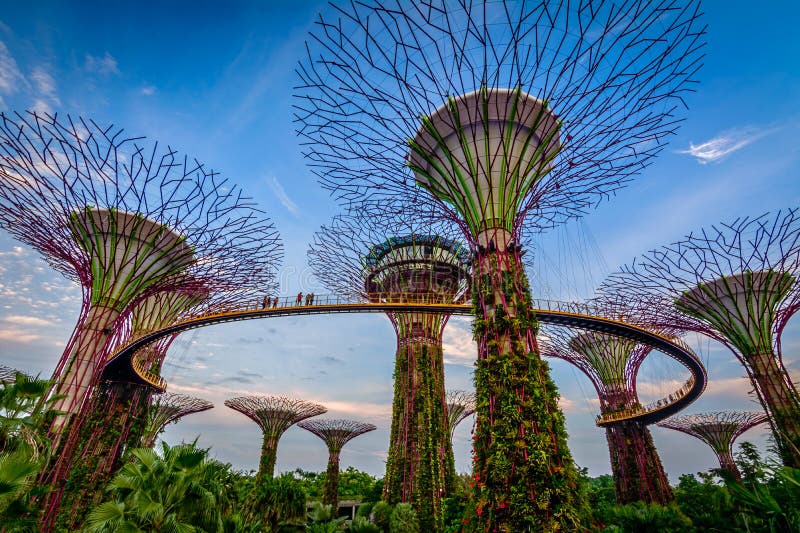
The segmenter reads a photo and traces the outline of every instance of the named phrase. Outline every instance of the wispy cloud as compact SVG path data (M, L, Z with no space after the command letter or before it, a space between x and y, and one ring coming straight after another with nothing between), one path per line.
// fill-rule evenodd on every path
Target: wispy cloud
M56 83L54 77L42 66L38 66L33 69L30 77L34 84L38 92L41 96L50 100L56 103L60 103L60 100L58 96Z
M700 164L705 164L718 161L732 153L741 149L767 135L774 130L762 130L754 128L746 127L728 130L709 140L696 145L690 142L689 149L685 150L679 150L678 153L686 154L696 158Z
M152 85L144 85L139 89L140 94L146 96L150 96L154 95L157 91L156 87Z
M102 75L119 75L120 73L116 59L107 51L102 57L86 54L84 68L89 72L96 73Z
M15 93L21 84L28 84L20 71L14 58L11 54L4 42L0 41L0 94L4 94L9 95Z
M269 183L272 190L282 205L294 216L298 216L300 212L299 208L295 202L290 198L281 184L275 177L272 177Z

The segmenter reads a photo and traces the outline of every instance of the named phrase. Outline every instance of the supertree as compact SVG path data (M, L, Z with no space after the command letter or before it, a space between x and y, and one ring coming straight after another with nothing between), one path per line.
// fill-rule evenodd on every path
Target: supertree
M663 147L680 122L683 93L690 90L702 53L704 28L699 24L699 4L693 0L668 0L660 2L436 0L413 2L387 0L367 3L351 2L320 18L310 36L307 56L298 65L296 116L309 164L338 199L364 211L382 211L386 200L406 198L419 205L435 205L439 217L458 223L474 253L473 282L474 328L479 351L476 375L477 415L474 469L479 527L498 531L563 528L576 529L576 475L556 399L557 393L535 344L537 321L530 309L530 290L519 258L522 228L546 228L581 213L640 172Z
M652 348L632 340L594 331L578 332L558 327L548 327L544 332L547 340L541 343L542 355L566 360L582 371L591 381L597 392L600 404L601 417L621 411L641 407L636 388L636 379L640 366ZM606 437L610 456L617 503L626 504L637 501L665 504L673 499L672 492L647 424L636 420L623 420L605 425Z
M18 370L4 365L0 365L0 384L13 383L16 379L17 374L22 373Z
M741 479L741 475L732 455L733 443L741 434L755 426L768 421L766 413L723 411L717 412L675 416L657 423L657 425L685 433L701 440L710 446L714 451L719 461L721 469L729 472L737 479Z
M653 250L609 277L600 288L603 293L637 302L652 323L703 333L725 344L744 366L757 395L769 418L784 464L800 468L800 395L783 363L780 340L782 332L788 320L800 307L800 209L790 209L753 217L742 217L692 233L679 242Z
M448 447L451 452L453 451L453 438L456 427L464 420L475 412L475 393L462 390L448 390L446 393L446 402L448 429ZM447 477L452 479L456 478L455 465L454 461L447 466L452 469L447 472Z
M52 466L44 469L41 483L56 487L45 501L43 530L51 528L88 409L91 393L101 376L106 359L119 337L120 324L127 308L151 293L193 286L201 279L207 291L232 290L236 283L258 284L265 291L274 287L276 264L282 253L275 228L236 187L192 158L180 156L174 149L126 136L120 128L101 126L89 120L32 113L0 116L0 226L20 241L39 251L47 262L83 287L83 303L77 325L53 373L53 393L63 397L53 407L65 413L55 421L50 431L56 448Z
M338 508L338 497L340 454L341 450L345 444L354 438L376 429L376 425L345 419L316 419L299 422L298 426L307 430L317 436L325 442L329 451L329 457L326 472L326 478L323 499L323 504L332 505L334 510Z
M380 223L387 218L340 215L318 232L309 252L309 261L316 276L332 291L365 301L384 301L422 304L451 303L465 300L468 293L469 251L453 237L458 234L453 225L396 217L389 224ZM397 335L391 432L383 495L390 503L410 502L416 509L424 527L440 528L443 515L441 500L455 485L455 470L448 432L443 363L442 333L450 315L434 310L411 310L386 313Z
M324 414L328 410L321 405L303 400L279 396L242 396L225 400L224 404L228 407L242 413L258 424L263 433L263 441L256 482L257 486L263 479L273 477L277 453L278 442L285 431L295 424L308 418Z
M181 394L166 393L155 397L151 402L146 425L141 441L141 447L152 447L155 443L156 439L168 424L175 422L188 415L208 410L214 407L213 403L203 399Z
M475 393L462 390L448 390L446 393L446 400L448 419L448 424L451 442L453 434L457 426L464 420L475 412L476 406Z

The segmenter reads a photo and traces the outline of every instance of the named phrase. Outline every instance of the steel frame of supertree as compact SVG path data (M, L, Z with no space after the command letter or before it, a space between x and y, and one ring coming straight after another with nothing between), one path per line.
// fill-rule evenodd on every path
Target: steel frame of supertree
M742 434L753 427L768 421L767 413L760 412L746 412L722 411L718 412L703 413L675 416L656 424L662 427L676 430L700 439L711 447L719 460L720 468L729 472L737 479L741 480L741 474L734 460L732 453L734 441Z
M192 158L182 157L173 149L126 136L120 128L100 126L93 121L33 113L9 115L2 113L0 121L0 226L20 241L39 251L47 262L83 288L83 304L77 325L55 369L53 393L64 396L54 407L67 414L55 420L51 432L56 450L52 467L45 468L40 483L55 487L44 503L42 530L52 528L67 475L71 466L92 393L100 379L104 363L118 337L117 332L127 308L151 293L193 285L201 279L208 291L235 290L236 283L259 284L262 291L274 286L276 264L282 254L275 228L236 187Z
M340 215L317 233L309 251L309 262L316 277L331 290L367 301L387 301L413 303L450 303L463 301L468 294L469 253L454 237L459 234L452 224L396 217L366 218L353 215ZM395 330L397 339L394 376L394 394L390 439L383 496L391 503L409 502L416 508L423 527L442 527L443 511L441 500L455 487L455 466L447 427L442 334L450 315L439 312L406 311L386 313Z
M278 443L283 433L293 425L305 419L324 414L328 410L319 404L303 400L281 396L242 396L225 400L224 405L245 415L258 424L263 433L263 440L258 472L256 478L256 486L266 478L273 478Z
M377 429L375 425L347 419L315 419L299 422L298 426L312 433L324 441L329 451L329 457L326 470L326 479L322 503L326 505L332 505L335 511L338 507L338 496L340 461L340 453L344 445L354 438L371 431Z
M725 344L742 363L761 403L767 413L784 464L800 468L800 395L783 363L780 340L783 329L800 305L800 209L795 208L753 217L743 217L689 234L683 240L651 251L609 277L601 286L601 292L636 301L650 322L702 333Z
M547 340L540 343L542 356L566 360L583 372L593 384L599 398L601 415L636 407L639 403L636 385L636 380L639 368L653 348L634 341L601 332L588 331L578 332L558 327L547 327L544 333ZM617 504L626 504L640 501L665 505L674 499L672 492L650 432L646 424L636 421L622 421L606 425L605 429L615 487ZM620 306L601 306L607 316L623 317ZM635 322L632 316L624 316L626 322ZM659 333L675 333L665 331Z
M693 77L701 62L704 31L697 1L669 0L656 2L552 1L530 2L472 0L407 2L388 0L373 2L351 2L319 18L298 71L296 118L310 166L338 199L361 211L382 211L384 201L404 197L422 205L432 205L420 188L434 196L439 216L460 224L474 254L473 286L479 356L476 374L477 416L474 467L477 490L476 521L489 530L553 529L558 521L567 529L576 528L576 475L549 371L536 352L536 319L529 310L530 290L519 260L522 228L545 228L582 213L646 167L679 125L683 93L692 90Z
M188 415L212 409L215 405L211 402L200 398L187 395L170 393L165 393L154 397L148 410L147 424L141 438L141 447L153 447L158 436L168 424L173 423Z

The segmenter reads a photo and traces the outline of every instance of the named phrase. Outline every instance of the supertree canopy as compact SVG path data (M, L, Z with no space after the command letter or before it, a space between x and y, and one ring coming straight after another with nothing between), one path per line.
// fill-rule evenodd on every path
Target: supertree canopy
M713 449L720 463L720 468L729 472L738 480L742 477L733 459L732 450L734 441L747 430L768 420L766 413L722 411L718 412L675 416L658 423L659 426L679 431L700 439Z
M340 454L341 450L346 443L358 436L376 429L376 425L351 420L339 419L316 419L299 422L298 426L309 431L324 441L328 448L329 454L323 499L323 504L332 505L334 510L338 508L338 497Z
M261 292L272 290L281 247L274 227L235 186L195 160L178 154L174 149L126 136L120 128L100 126L90 120L32 114L0 117L0 226L20 241L36 249L55 268L80 283L83 290L83 304L76 328L55 369L53 393L64 397L53 406L64 413L53 425L55 467L45 468L42 482L61 488L71 464L92 391L99 380L126 309L151 293L196 285L199 279L209 293L257 286ZM46 504L44 530L50 527L61 494L58 488Z
M590 380L596 389L600 403L601 416L641 407L636 390L636 377L641 364L652 349L633 340L595 331L578 332L560 327L547 327L544 333L548 339L541 344L542 356L564 359L579 368ZM665 504L673 499L669 483L647 425L639 421L623 420L605 425L615 487L617 503L626 504L637 501Z
M354 215L340 215L318 232L309 252L309 261L316 276L331 290L366 301L384 301L418 304L450 303L463 301L468 294L469 252L455 237L459 233L452 224L431 222L424 219L377 217L367 218ZM397 335L394 380L394 397L389 449L383 495L392 503L409 502L416 508L424 526L441 529L443 516L441 500L455 485L455 468L448 432L443 362L442 333L449 316L439 311L411 310L387 313Z
M477 521L488 530L576 529L576 476L549 372L538 356L535 338L537 323L529 304L529 288L520 261L519 238L523 228L551 226L580 213L615 190L650 163L680 122L683 93L690 90L701 59L704 29L699 22L699 4L695 0L654 2L467 0L384 1L366 3L352 2L321 16L310 36L307 57L299 64L296 115L310 165L336 197L366 211L383 211L384 201L400 198L419 199L426 190L438 203L438 216L460 224L474 253L473 292L479 353L476 374L477 416L474 472L477 482Z
M213 403L203 399L181 394L166 393L161 395L155 396L148 411L147 424L141 442L142 447L152 447L157 437L168 424L175 422L188 415L208 410L214 407Z
M800 395L783 363L780 340L784 326L800 305L800 209L790 209L754 217L744 217L690 234L679 242L653 250L611 276L600 289L605 293L638 302L650 321L667 326L701 332L723 343L731 349L744 366L759 398L767 413L784 463L800 468Z
M225 400L224 404L228 407L244 414L259 425L263 433L263 441L258 473L256 477L256 484L260 483L264 478L271 478L274 473L278 442L283 433L293 425L308 418L324 414L328 410L321 405L303 400L279 396L243 396Z

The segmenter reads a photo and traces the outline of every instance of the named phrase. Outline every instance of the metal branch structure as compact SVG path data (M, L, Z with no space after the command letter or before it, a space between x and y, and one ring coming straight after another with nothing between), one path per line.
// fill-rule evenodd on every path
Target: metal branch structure
M20 241L36 249L49 264L83 287L83 306L74 331L53 373L53 393L64 397L53 406L66 414L55 421L51 430L56 450L53 468L45 468L41 482L57 487L45 501L43 531L52 528L66 475L72 465L83 423L88 415L92 392L100 379L106 359L115 345L126 309L155 292L196 286L198 279L211 294L221 291L274 290L277 264L283 254L275 227L234 184L171 148L126 135L119 127L101 126L91 120L34 113L9 115L2 113L0 123L0 226Z
M800 395L783 362L780 340L784 326L800 306L800 210L795 208L753 217L743 217L691 233L679 242L653 250L609 277L601 287L602 293L636 302L652 323L703 333L725 344L744 366L761 404L770 417L770 421L784 464L800 468Z
M736 479L741 479L741 475L732 455L733 443L742 433L769 420L765 413L724 411L707 413L676 416L658 423L659 426L679 431L697 438L709 445L714 451L720 463L720 468L729 472L734 475Z
M155 397L151 402L145 429L141 442L141 447L152 447L155 443L156 439L168 424L175 422L188 415L208 410L214 407L213 403L203 399L181 394L166 393Z
M323 498L323 504L332 505L334 510L338 508L338 496L340 461L340 452L344 445L356 437L376 429L376 425L345 419L315 419L299 422L298 426L312 433L324 441L329 451L329 457L326 472L325 488Z
M477 520L481 529L505 531L577 529L576 474L556 400L557 393L535 344L536 320L530 311L530 290L519 258L522 229L546 228L580 214L631 179L651 162L681 121L684 94L691 90L701 61L704 30L697 0L668 0L657 2L467 0L377 1L331 6L310 34L306 56L299 64L295 103L297 124L309 164L336 198L366 212L384 212L386 203L402 198L435 211L435 216L459 224L474 254L473 285L479 355L476 376L477 412L475 462Z
M309 262L314 273L330 290L368 302L450 304L464 301L468 295L469 251L455 238L459 233L454 225L404 217L365 218L354 215L340 215L317 233L309 252ZM441 499L454 489L455 469L446 416L442 333L450 315L442 312L409 311L387 313L397 335L391 432L383 494L390 503L411 502L418 511L424 527L441 528L443 513Z
M597 392L600 403L601 417L608 417L614 413L641 407L636 390L636 378L640 365L651 351L652 347L606 333L591 331L577 332L573 329L548 326L543 333L546 340L540 344L542 356L566 360L582 371L591 381ZM673 500L672 492L647 424L636 421L620 421L605 425L606 434L613 474L617 503L626 504L638 501L665 504ZM614 310L606 308L610 315L617 315Z
M273 477L278 443L282 434L293 425L305 419L324 414L328 410L321 405L303 400L279 396L243 396L225 400L224 405L245 415L258 424L263 433L263 441L256 484L260 484L263 479Z

